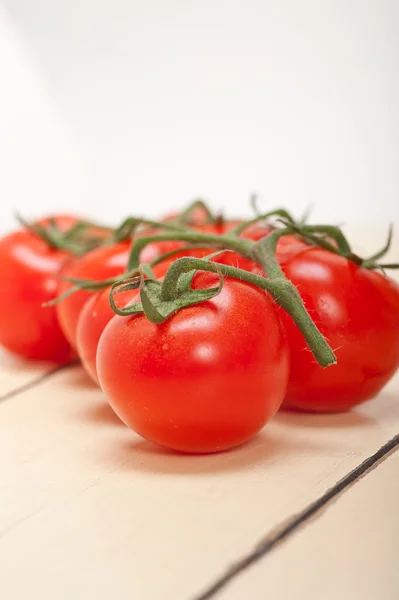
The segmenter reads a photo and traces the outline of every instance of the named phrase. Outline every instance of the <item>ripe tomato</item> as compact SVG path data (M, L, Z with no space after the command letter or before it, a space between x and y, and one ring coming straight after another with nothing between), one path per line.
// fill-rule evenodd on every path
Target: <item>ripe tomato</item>
M239 280L226 278L222 292L212 299L194 306L184 308L160 325L153 324L143 315L124 317L115 316L107 325L100 339L97 355L97 366L100 383L115 411L125 423L142 436L162 446L185 452L204 453L225 450L248 440L262 428L278 409L285 393L289 367L289 355L286 340L272 300L266 293ZM193 288L215 286L219 280L215 274L201 273L193 278Z
M76 347L78 354L83 366L88 374L95 383L99 386L96 364L96 358L98 343L104 328L115 314L112 310L109 301L110 288L107 288L102 291L94 294L86 301L79 315L76 333ZM115 300L120 307L126 306L132 298L137 295L137 289L116 294Z
M77 258L70 262L63 272L64 277L80 279L97 280L101 281L122 274L126 269L130 244L128 241L110 246L104 246L91 251L82 257ZM59 302L56 306L57 314L60 325L64 334L73 348L76 348L76 331L79 315L84 305L90 296L88 291L80 290ZM59 296L68 290L73 285L67 281L60 281L58 289Z
M102 292L95 294L86 302L79 316L76 335L76 347L80 358L85 369L95 383L99 384L98 379L96 365L96 360L97 348L100 337L104 329L107 324L115 314L112 310L109 301L109 287ZM201 258L214 251L211 249L192 248L192 249L183 251L173 258L167 259L153 268L153 271L156 278L160 278L164 276L169 267L175 259L184 256L195 256ZM115 300L118 306L122 307L127 305L132 298L137 295L137 290L122 292L115 295Z
M165 241L151 242L144 247L140 255L140 261L143 265L143 263L150 263L155 260L159 258L163 255L178 249L185 246L185 243L180 241L170 240L172 241ZM150 230L142 234L143 236L156 235L162 232L159 231ZM139 234L135 237L141 237L141 234Z
M308 349L300 332L287 314L281 311L281 318L286 328L291 354L291 370L284 407L317 412L336 412L346 410L377 395L399 367L399 286L391 280L379 273L367 270L339 256L319 248L309 248L291 256L282 266L286 275L296 286L312 318L337 355L337 364L324 370L316 362Z
M27 358L43 360L51 360L62 363L68 361L72 355L70 347L62 332L57 320L55 307L43 307L42 304L54 299L57 292L58 274L69 258L69 253L51 248L41 238L26 229L9 234L0 240L0 344L9 350ZM74 217L62 216L53 218L60 229L67 229L77 221ZM40 222L45 225L45 219Z

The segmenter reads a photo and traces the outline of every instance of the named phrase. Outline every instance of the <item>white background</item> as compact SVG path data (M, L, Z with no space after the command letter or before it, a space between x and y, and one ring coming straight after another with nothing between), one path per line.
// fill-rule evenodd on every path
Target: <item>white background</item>
M395 0L201 0L113 0L0 0L0 228L10 227L12 210L18 209L29 217L46 211L73 210L115 221L127 213L160 213L200 195L236 213L245 209L250 192L261 193L264 209L284 203L298 214L309 204L314 205L314 218L382 227L389 221L399 222L399 3Z

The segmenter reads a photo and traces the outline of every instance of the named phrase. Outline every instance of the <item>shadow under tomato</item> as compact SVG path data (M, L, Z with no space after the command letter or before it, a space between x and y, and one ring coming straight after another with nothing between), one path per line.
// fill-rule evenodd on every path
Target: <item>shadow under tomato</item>
M290 410L280 410L274 418L276 423L291 427L322 428L340 428L344 429L350 427L363 427L372 425L378 422L375 419L355 409L347 412L337 413L312 413L301 411Z
M94 390L99 388L93 381L86 372L80 363L81 362L76 362L76 368L72 369L68 381L68 385L81 389L85 389Z
M252 469L260 463L273 463L283 460L292 453L318 451L312 441L300 442L293 440L281 439L270 431L263 431L247 443L227 451L211 454L185 454L163 448L140 438L134 434L133 440L121 440L121 443L109 450L118 464L120 469L166 474L183 475L187 474L198 475L214 473L233 472Z
M124 423L122 422L105 399L104 398L104 402L98 403L94 405L86 406L81 416L86 419L91 421L96 424L112 424L119 425L125 427Z
M26 374L39 375L49 374L67 368L73 367L75 363L75 359L73 358L62 363L54 361L48 361L25 358L0 347L0 355L2 364L0 367L0 371L5 371L9 374L18 373L22 372Z
M86 391L84 403L82 399L82 411L78 413L78 418L97 424L103 425L108 424L120 425L125 426L112 409L107 401L105 396L99 386L95 384L80 364L77 364L77 368L71 369L66 385L75 388L73 393L79 393L82 389Z

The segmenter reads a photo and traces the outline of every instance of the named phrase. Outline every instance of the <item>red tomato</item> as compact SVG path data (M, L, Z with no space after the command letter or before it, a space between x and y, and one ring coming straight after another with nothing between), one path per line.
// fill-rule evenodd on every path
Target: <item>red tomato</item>
M70 278L94 280L104 280L122 274L126 269L130 244L128 241L110 246L104 246L91 251L84 256L72 260L63 272L63 276ZM84 305L90 296L89 292L80 290L61 301L56 305L58 320L65 335L73 348L76 348L76 331L79 315ZM59 282L58 295L62 294L72 286L67 280Z
M336 412L345 410L376 396L399 367L399 286L391 280L379 273L364 269L337 255L318 248L309 248L290 257L283 266L286 275L297 287L312 318L337 355L337 364L326 369L319 366L308 349L302 335L287 314L281 311L281 318L286 328L291 352L291 372L284 406L302 410L318 412Z
M176 241L172 240L173 241L152 242L148 244L143 249L140 255L140 261L142 264L146 263L150 263L159 258L163 255L178 249L185 246L185 242ZM151 231L144 234L147 238L148 235L157 235L161 233L160 231L151 230ZM141 237L138 234L137 237Z
M85 304L80 314L78 321L76 337L76 347L82 363L90 377L98 384L98 379L96 365L96 356L98 343L101 335L104 329L107 324L115 314L112 310L109 301L109 287L102 292L93 295ZM189 250L183 251L173 258L168 259L157 265L153 269L156 278L160 278L164 276L169 267L178 257L185 256L191 256L202 257L213 252L212 249L193 248ZM115 300L118 306L122 307L127 305L132 298L137 295L137 290L126 291L115 295Z
M254 241L258 241L269 234L273 229L269 225L259 222L260 223L255 223L251 225L244 229L240 236L246 239L250 239Z
M3 237L0 242L0 344L9 350L27 358L56 361L62 363L68 361L72 355L70 347L62 332L57 320L55 307L42 307L42 304L54 299L57 293L58 273L70 256L65 252L52 249L39 237L27 230L21 230ZM57 225L62 228L69 220L73 225L74 217L55 217Z
M97 366L100 383L115 411L125 423L142 436L162 446L185 452L202 453L221 451L245 442L260 430L278 409L285 393L289 367L289 355L285 337L272 300L266 293L241 281L227 278L220 294L208 301L181 310L161 325L152 324L144 315L125 317L115 316L107 325L100 339L97 355ZM219 278L215 274L203 273L194 276L193 288L215 286Z
M96 358L98 342L105 327L115 314L112 310L109 301L110 288L106 288L101 292L94 294L85 303L79 315L76 333L76 346L78 354L83 366L93 381L99 385L96 364ZM120 307L126 306L133 297L137 295L137 289L116 294L115 300Z

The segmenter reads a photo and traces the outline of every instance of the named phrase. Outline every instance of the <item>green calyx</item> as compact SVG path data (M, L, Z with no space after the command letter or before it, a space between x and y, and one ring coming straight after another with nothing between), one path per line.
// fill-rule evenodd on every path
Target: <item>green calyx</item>
M188 307L210 299L219 294L223 286L223 277L220 277L220 284L216 287L205 289L191 289L192 280L195 274L195 270L191 270L191 272L182 274L179 279L175 297L171 298L165 298L163 287L163 283L154 279L145 279L142 275L139 286L141 302L133 304L124 308L117 308L114 297L115 293L115 287L110 294L110 304L115 313L124 316L135 314L145 314L150 321L156 324L161 324L182 308ZM123 287L123 292L130 288Z
M107 231L111 230L107 227L97 225L87 221L78 221L67 230L63 231L58 227L55 219L50 219L48 225L45 226L41 224L28 222L18 214L16 214L16 219L22 226L33 234L41 239L52 249L65 251L77 255L81 255L103 244L105 238L89 234L89 229L93 227Z

